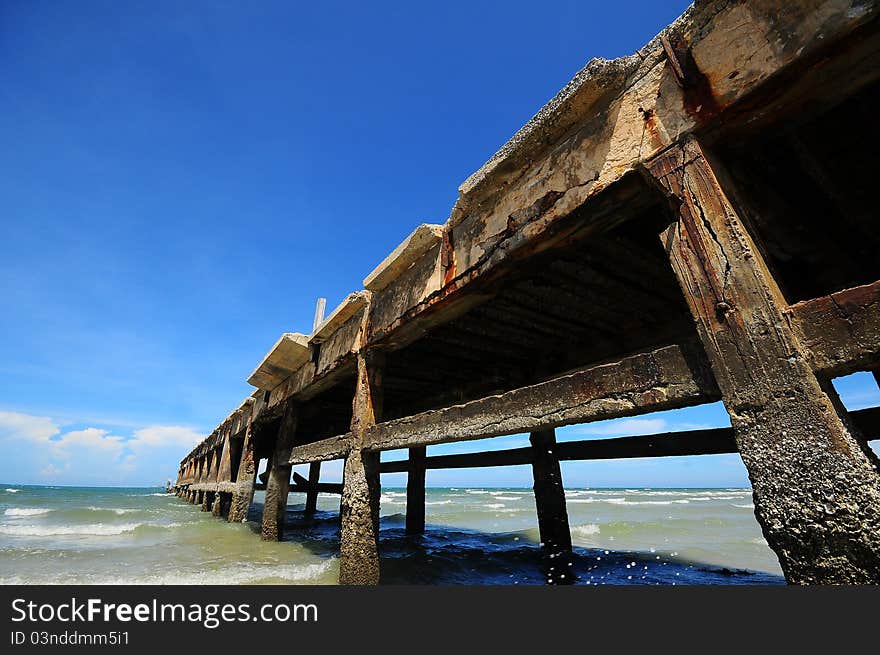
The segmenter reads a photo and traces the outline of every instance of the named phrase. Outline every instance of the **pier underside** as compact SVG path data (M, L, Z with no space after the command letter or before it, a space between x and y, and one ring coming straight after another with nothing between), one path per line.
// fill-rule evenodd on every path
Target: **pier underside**
M631 58L592 62L479 171L466 181L446 224L421 226L364 280L365 289L350 296L309 335L285 333L249 379L258 389L180 464L176 493L229 521L245 521L255 488L266 490L261 533L265 540L281 537L289 490L307 493L306 512L314 512L318 492L340 494L340 578L343 583L374 584L380 581L378 535L380 474L408 473L406 531L416 535L425 529L425 470L530 464L533 471L538 523L552 581L572 548L559 461L739 453L752 481L756 519L791 583L880 583L880 474L869 440L880 438L880 407L847 412L831 384L834 377L880 369L880 242L872 190L872 155L880 145L871 112L880 92L879 9L862 3L827 0L791 5L773 0L749 3L719 0L700 3ZM728 411L731 427L557 444L554 428L720 401ZM431 445L524 433L531 435L529 447L481 453L431 456ZM321 461L344 459L343 484L320 483ZM408 460L382 462L382 451L408 449ZM309 463L309 477L291 473L294 465Z

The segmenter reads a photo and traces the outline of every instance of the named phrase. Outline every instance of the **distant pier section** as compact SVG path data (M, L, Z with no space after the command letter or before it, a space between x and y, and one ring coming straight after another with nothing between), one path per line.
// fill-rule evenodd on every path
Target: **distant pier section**
M373 585L380 581L378 525L382 473L407 472L406 530L415 535L425 530L425 476L428 469L531 465L538 521L549 581L561 583L571 545L560 461L738 453L749 471L757 519L790 584L880 583L880 481L877 458L867 442L880 436L880 407L847 411L831 384L836 377L867 370L880 380L880 253L875 155L880 149L875 113L880 103L880 8L877 3L846 0L700 1L637 53L614 61L594 59L459 189L459 198L445 223L420 225L325 319L321 308L310 334L283 333L247 380L257 389L181 462L174 493L231 522L245 521L256 489L265 488L261 536L270 541L282 537L289 492L305 493L305 513L314 512L318 493L340 494L340 583ZM722 400L732 427L643 436L556 443L556 427L710 403ZM519 433L531 434L530 447L488 452L431 456L428 446ZM344 459L343 484L320 482L321 463ZM409 449L407 461L382 462L382 451ZM298 464L309 464L308 476L290 474ZM268 461L264 480L257 477L261 459Z

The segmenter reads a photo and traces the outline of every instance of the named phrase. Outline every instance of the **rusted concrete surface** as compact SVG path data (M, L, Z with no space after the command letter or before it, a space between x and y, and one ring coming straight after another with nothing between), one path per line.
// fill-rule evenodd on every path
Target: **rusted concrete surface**
M381 450L411 448L417 459L397 466L412 469L413 533L423 527L424 462L428 467L535 462L532 452L510 452L425 458L424 447L446 442L490 437L723 400L731 416L733 433L657 435L557 446L559 459L642 456L739 451L754 485L756 514L791 583L880 582L880 487L875 461L858 427L875 429L875 413L848 414L831 387L830 377L880 367L880 268L872 251L876 237L874 199L867 193L873 114L880 92L880 6L856 0L708 0L698 3L635 54L614 61L594 60L459 188L458 199L443 225L421 225L364 279L365 290L352 293L308 336L286 332L250 376L257 389L181 462L175 492L234 522L246 520L260 460L271 459L262 534L269 539L279 535L291 465L344 458L340 578L346 584L374 584L380 580L377 537ZM545 461L536 470L535 490L549 508L555 466ZM281 430L288 408L297 406L297 427ZM833 275L834 261L821 252L829 242L844 274ZM317 477L296 487L317 491Z

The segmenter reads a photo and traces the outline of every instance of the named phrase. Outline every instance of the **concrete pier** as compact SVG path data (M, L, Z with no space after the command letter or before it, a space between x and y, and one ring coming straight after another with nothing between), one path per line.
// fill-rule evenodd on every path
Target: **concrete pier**
M381 474L407 473L406 532L416 540L431 524L424 505L428 470L531 465L537 519L549 583L573 582L572 549L560 462L733 453L741 455L752 483L756 517L790 584L880 583L880 464L867 442L880 436L880 407L848 411L834 392L833 379L860 371L880 375L880 244L873 193L874 109L880 97L880 6L851 0L804 2L707 0L696 5L631 57L592 61L479 170L461 184L458 199L444 223L418 225L326 319L321 308L310 333L285 332L247 379L256 390L182 460L174 488L179 497L231 522L246 521L256 488L267 491L260 528L263 540L282 539L288 494L302 494L306 516L315 513L319 493L340 494L340 583L373 585L381 581L379 525ZM731 427L556 443L555 428L719 402L728 410ZM462 454L432 455L432 446L513 434L531 434L527 447ZM321 463L343 460L343 484L321 482ZM406 450L407 458L382 462L383 451ZM261 459L268 462L265 476L256 477ZM307 478L292 468L309 464Z

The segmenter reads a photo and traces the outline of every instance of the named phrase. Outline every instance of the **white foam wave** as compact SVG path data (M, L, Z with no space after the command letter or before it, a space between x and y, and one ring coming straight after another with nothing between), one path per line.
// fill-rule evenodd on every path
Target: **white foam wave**
M21 489L11 488L6 488L5 491L11 493L18 493L20 490Z
M34 537L63 536L116 536L132 532L143 526L154 528L167 529L180 527L183 523L155 524L141 523L110 525L102 523L92 524L44 526L36 525L0 525L0 534L11 536Z
M654 505L659 506L666 506L674 504L688 504L692 501L690 499L658 500L629 500L623 497L615 497L611 498L575 498L567 499L567 503L574 504L606 503L608 504L632 506Z
M46 514L52 511L51 509L47 508L10 508L5 510L4 514L8 516L36 516Z
M596 535L600 533L600 527L594 524L587 524L585 525L574 526L571 530L572 535L581 536L589 536Z
M90 511L111 511L118 515L121 515L138 511L140 510L135 509L127 508L105 508L93 506L91 506L84 508Z
M747 509L754 509L754 504L750 503L748 504L732 504L733 507Z
M483 505L483 507L490 509L504 509L506 506L502 503L488 503Z
M105 578L94 578L75 575L60 577L56 574L41 580L35 580L29 576L26 580L19 575L0 579L0 584L69 584L120 585L206 585L251 584L264 580L278 579L291 582L316 582L335 565L336 558L331 558L320 562L304 565L258 565L230 567L211 571L169 571L153 575Z
M453 503L453 501L448 499L447 500L435 501L427 501L426 500L425 505L448 505Z
M511 501L517 501L521 499L521 497L519 496L506 496L498 495L494 498L498 500Z

